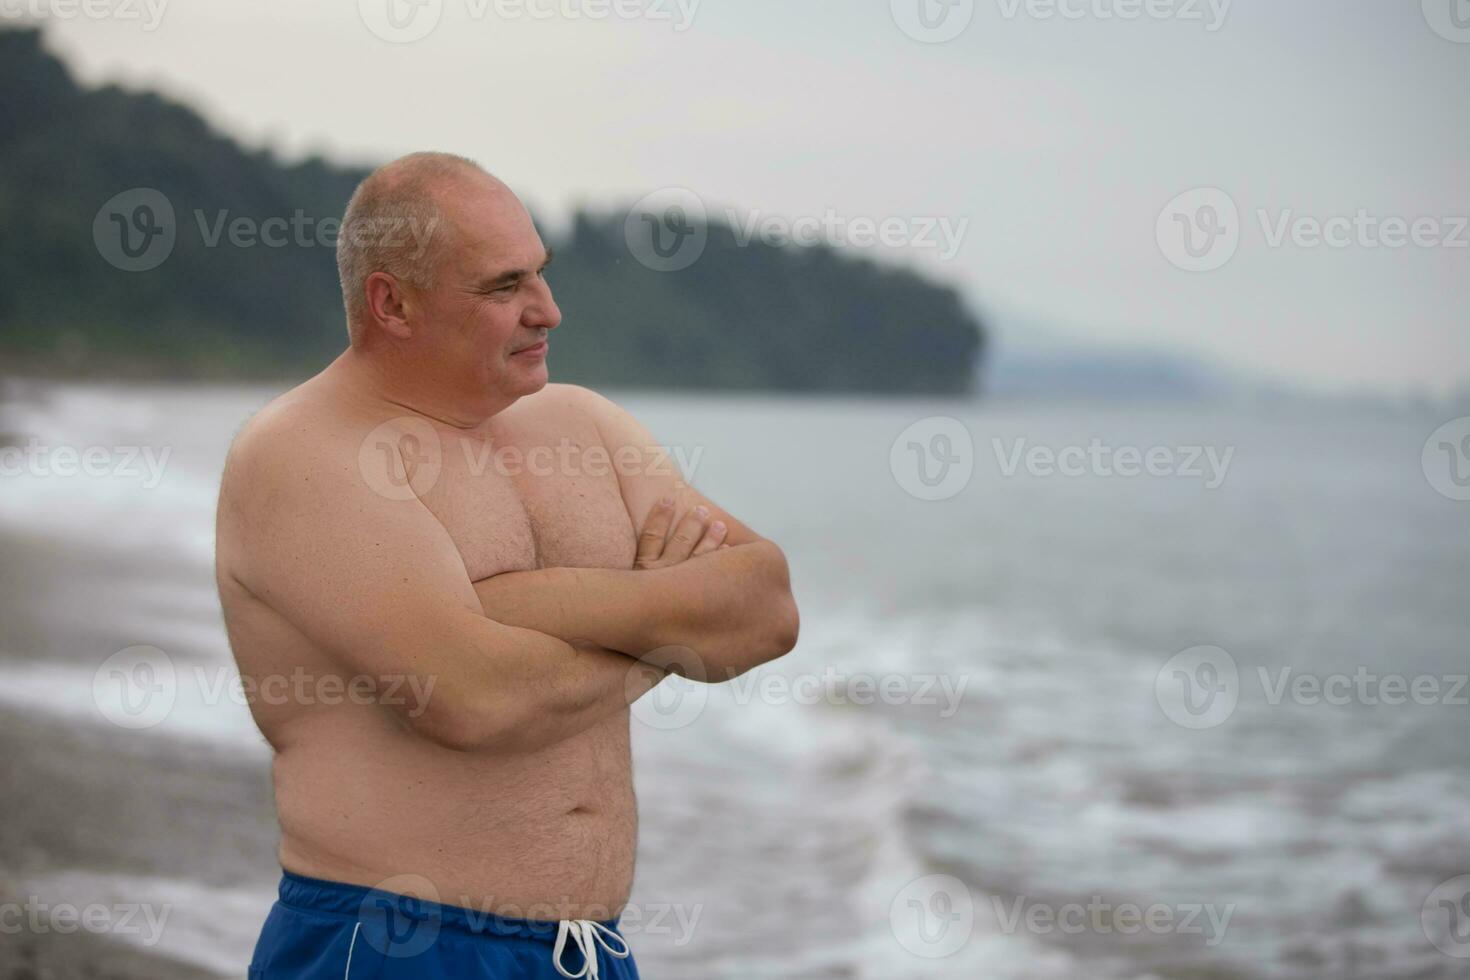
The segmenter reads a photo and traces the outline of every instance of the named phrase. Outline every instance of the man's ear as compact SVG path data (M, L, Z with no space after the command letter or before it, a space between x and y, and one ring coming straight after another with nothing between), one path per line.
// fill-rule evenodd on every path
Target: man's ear
M407 314L405 288L395 277L382 271L370 274L364 282L364 289L368 319L391 336L400 339L408 339L413 333Z

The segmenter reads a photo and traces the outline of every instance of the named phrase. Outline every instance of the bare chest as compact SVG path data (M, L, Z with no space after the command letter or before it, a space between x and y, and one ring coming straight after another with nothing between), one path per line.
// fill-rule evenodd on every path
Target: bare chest
M602 444L596 432L547 432L528 426L497 431L491 439L453 435L444 439L441 477L422 499L453 538L473 582L504 572L553 567L631 568L637 550L634 532L613 468L597 465Z

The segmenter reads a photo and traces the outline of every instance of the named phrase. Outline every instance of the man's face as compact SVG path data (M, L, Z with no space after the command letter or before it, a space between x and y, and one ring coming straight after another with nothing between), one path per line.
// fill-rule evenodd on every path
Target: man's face
M550 257L525 209L509 190L480 182L446 191L440 204L444 218L433 234L447 236L431 290L415 292L423 314L420 328L443 370L445 384L464 400L485 402L524 396L540 390L548 382L547 347L534 348L562 319L543 273Z

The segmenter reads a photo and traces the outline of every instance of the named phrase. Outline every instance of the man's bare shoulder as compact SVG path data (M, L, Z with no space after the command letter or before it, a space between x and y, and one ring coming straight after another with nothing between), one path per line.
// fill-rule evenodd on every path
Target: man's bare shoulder
M322 400L312 395L308 383L281 394L260 409L243 424L232 441L226 462L225 481L238 480L264 464L306 450L320 439L321 419L314 416L312 409Z
M236 434L227 457L221 485L222 504L232 498L254 498L282 494L297 490L319 492L329 489L340 492L351 484L359 445L375 423L363 413L346 408L313 379L277 397L252 416Z
M548 383L542 390L522 401L528 403L527 407L547 418L569 421L592 421L600 427L627 413L608 397L587 387L568 383Z

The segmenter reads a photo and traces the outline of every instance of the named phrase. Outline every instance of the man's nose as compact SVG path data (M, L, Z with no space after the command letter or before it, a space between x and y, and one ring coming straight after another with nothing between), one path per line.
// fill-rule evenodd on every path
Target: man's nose
M561 321L561 313L553 297L549 283L542 280L539 284L537 293L523 311L523 324L529 327L551 330L558 326Z

